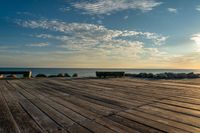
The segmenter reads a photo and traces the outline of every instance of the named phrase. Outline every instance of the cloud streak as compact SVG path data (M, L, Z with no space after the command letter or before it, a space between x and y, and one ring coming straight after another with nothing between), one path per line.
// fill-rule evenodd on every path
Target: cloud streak
M128 64L125 62L139 61L146 56L148 57L144 60L148 60L149 58L160 61L161 57L166 55L162 52L161 52L156 48L145 48L145 40L152 44L156 47L165 43L167 37L155 33L147 32L143 32L131 30L119 30L109 29L101 25L90 24L84 23L67 23L62 21L54 20L28 20L26 21L18 20L17 23L19 25L26 28L37 29L41 29L42 31L47 30L47 34L41 34L31 35L34 37L44 39L49 41L53 40L54 41L58 41L58 44L56 45L57 49L64 49L66 52L59 54L60 59L63 55L68 54L68 56L75 60L81 62L80 57L86 60L91 60L91 64L93 64L97 58L102 62L103 62L108 63L108 67L111 64L107 62L112 62L113 66L117 61L122 62ZM47 46L44 42L44 45L38 44L34 44L31 46ZM49 31L56 32L53 34L49 34ZM111 61L115 60L115 63Z
M192 35L190 39L196 43L198 45L200 45L200 33L198 33L193 35Z
M200 11L200 5L198 5L197 7L196 5L196 10L199 11Z
M175 8L168 8L167 10L172 13L178 13L178 10Z
M159 2L155 0L97 0L93 2L85 1L87 2L77 2L72 5L75 7L75 8L85 10L85 13L88 14L92 15L97 14L97 15L102 14L108 14L113 13L119 11L130 9L137 10L139 10L143 12L147 12L152 10L156 7L162 4L162 2Z
M193 35L192 35L190 39L191 40L195 42L196 47L196 51L198 51L199 53L200 49L200 33L198 33Z
M101 25L90 24L84 23L66 23L61 21L55 20L41 20L33 21L35 20L22 21L20 20L16 23L24 27L35 29L38 28L54 31L63 33L66 35L58 37L54 37L54 38L60 39L64 41L71 40L71 39L84 41L90 40L92 42L97 43L103 41L112 41L123 40L128 42L132 42L129 40L123 38L128 38L132 39L135 37L143 37L143 38L151 41L155 45L160 45L166 42L167 37L155 33L147 32L141 32L130 30L115 30L109 29ZM47 34L45 37L44 35L40 37L44 37L48 38ZM49 38L52 38L51 34L50 36L49 34Z
M49 46L49 43L31 43L33 44L28 44L25 46L32 47L44 47Z

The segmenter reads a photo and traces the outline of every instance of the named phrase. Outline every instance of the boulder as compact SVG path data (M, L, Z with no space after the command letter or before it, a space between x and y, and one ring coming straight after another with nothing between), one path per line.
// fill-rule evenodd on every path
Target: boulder
M74 77L78 77L78 75L79 74L75 73L71 76Z
M57 75L49 75L48 77L50 78L57 77Z
M42 77L48 77L44 74L37 74L36 76L37 78Z
M13 74L6 76L8 78L17 78L17 76Z
M60 73L56 76L59 77L63 77L65 76L61 73Z
M64 77L72 77L67 73L66 74L65 72Z

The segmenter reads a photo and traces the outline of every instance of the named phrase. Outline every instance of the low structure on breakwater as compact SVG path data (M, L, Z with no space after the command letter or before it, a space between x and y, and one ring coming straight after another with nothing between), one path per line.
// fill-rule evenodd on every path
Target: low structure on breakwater
M24 78L31 78L32 76L32 72L30 71L0 71L0 78L4 78L4 75L8 75L6 77L10 78L15 77L17 76L15 75L23 75Z

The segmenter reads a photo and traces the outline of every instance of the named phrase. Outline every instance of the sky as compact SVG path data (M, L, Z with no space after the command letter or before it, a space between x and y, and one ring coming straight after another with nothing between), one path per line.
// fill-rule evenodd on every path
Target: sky
M0 67L40 67L73 68L138 68L171 69L200 69L200 0L108 0L0 0Z

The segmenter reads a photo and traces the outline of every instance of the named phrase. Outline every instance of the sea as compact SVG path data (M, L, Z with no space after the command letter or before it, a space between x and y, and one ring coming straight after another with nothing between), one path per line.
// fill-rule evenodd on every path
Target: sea
M32 75L35 76L38 74L44 74L48 76L49 75L56 75L60 73L64 73L62 74L68 73L70 75L74 75L72 74L77 73L79 77L95 77L96 75L96 71L125 71L123 72L132 74L145 73L152 73L154 74L167 72L180 73L191 73L189 72L199 73L200 75L200 69L127 69L123 68L119 69L114 69L108 68L110 69L98 68L0 68L0 71L32 71Z

